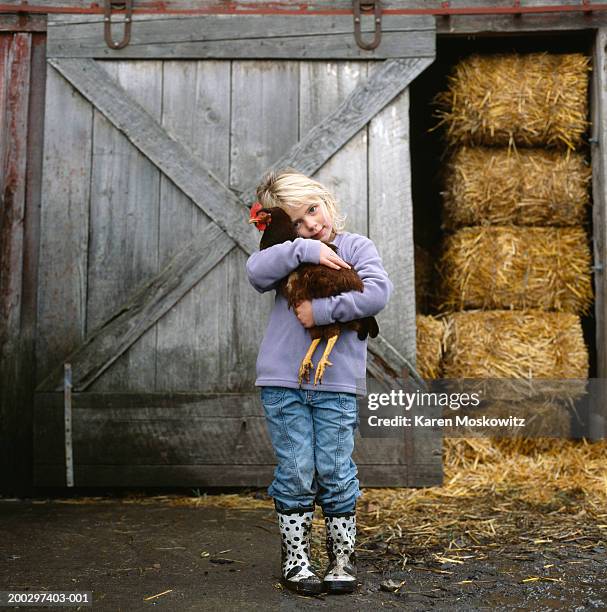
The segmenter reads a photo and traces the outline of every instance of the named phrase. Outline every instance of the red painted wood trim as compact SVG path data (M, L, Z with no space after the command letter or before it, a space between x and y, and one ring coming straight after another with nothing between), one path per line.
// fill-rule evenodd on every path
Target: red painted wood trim
M224 14L253 15L262 14L285 15L352 15L352 9L315 9L304 3L289 5L277 3L262 3L254 5L242 5L236 2L223 4L217 7L202 7L198 9L172 9L164 2L141 2L133 10L133 14L201 15L208 14ZM494 6L464 7L451 7L445 2L446 6L431 8L383 8L383 14L408 15L433 15L438 16L461 15L481 15L536 14L572 12L587 13L607 11L607 4L594 4L586 3L574 5L570 4L535 6L523 6L517 5L498 7ZM50 5L42 6L30 6L25 2L21 4L0 4L0 13L20 13L103 14L103 6L93 2L89 7L78 7Z
M32 33L32 51L30 73L29 107L28 120L27 160L24 251L23 260L23 288L21 313L22 317L22 333L33 341L36 327L37 308L38 258L40 211L40 202L42 179L43 147L46 81L46 33Z
M4 14L0 13L0 31L21 32L45 32L47 28L47 19L45 14L34 14L20 13Z
M0 336L4 340L17 340L13 336L19 333L21 326L21 311L23 250L26 182L27 142L28 109L30 80L31 34L28 33L2 34L2 36L11 39L7 56L2 66L2 78L6 84L4 99L3 116L2 142L0 148L3 179L2 189L3 201L0 244L0 317L3 328Z

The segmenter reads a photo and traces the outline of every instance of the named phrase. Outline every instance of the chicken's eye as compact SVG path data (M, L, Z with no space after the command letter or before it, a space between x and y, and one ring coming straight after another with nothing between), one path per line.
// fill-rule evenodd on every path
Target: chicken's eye
M313 214L316 212L317 205L314 205L309 208L308 213Z

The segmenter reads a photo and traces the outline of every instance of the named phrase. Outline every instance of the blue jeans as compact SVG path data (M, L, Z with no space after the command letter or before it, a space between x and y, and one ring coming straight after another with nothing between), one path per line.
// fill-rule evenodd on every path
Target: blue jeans
M361 495L356 466L352 459L354 444L354 435L358 425L358 412L355 394L262 386L261 397L269 432L278 463L268 492L274 499L276 511L284 513L313 509L316 500L326 516L354 513L357 498Z

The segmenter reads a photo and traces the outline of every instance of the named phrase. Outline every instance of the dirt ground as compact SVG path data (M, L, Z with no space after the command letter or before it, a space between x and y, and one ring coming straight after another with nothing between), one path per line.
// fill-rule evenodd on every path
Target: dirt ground
M436 551L416 552L406 560L392 558L385 542L366 542L366 549L359 552L359 589L354 595L302 597L283 590L279 582L279 536L272 510L174 506L161 502L141 504L122 499L107 499L91 504L45 499L13 500L0 498L0 536L2 543L0 561L1 590L52 590L93 591L93 610L143 610L152 607L173 610L247 610L258 607L263 610L300 610L318 608L333 610L371 610L395 608L414 610L607 610L607 550L601 546L564 542L543 551L536 541L528 547L522 539L483 547L481 558L449 560L444 554L437 560ZM314 530L317 543L322 540L320 526Z

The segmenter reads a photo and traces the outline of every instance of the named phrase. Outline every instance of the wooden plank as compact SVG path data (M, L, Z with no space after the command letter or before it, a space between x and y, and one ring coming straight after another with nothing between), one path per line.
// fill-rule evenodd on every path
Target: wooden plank
M411 168L409 146L409 90L405 89L395 100L372 119L369 126L369 237L380 247L383 264L394 285L394 290L389 303L380 316L380 329L383 337L390 339L390 343L414 365L416 356L415 284L414 280L412 195L411 190Z
M99 31L91 37L91 42L86 46L69 38L63 40L52 37L52 58L133 59L240 59L277 60L298 57L309 59L344 59L377 60L408 57L427 57L433 55L433 41L423 32L414 32L404 29L398 32L383 32L381 45L374 50L365 50L359 47L354 40L352 31L345 34L281 37L246 40L233 40L168 43L162 42L157 44L143 45L130 44L118 51L108 47L104 40L100 40ZM366 39L372 40L373 34L367 32ZM137 31L138 23L134 23L134 31ZM236 27L247 28L245 23Z
M232 67L231 120L230 135L230 187L237 192L254 188L269 165L297 144L299 136L298 124L299 106L299 62L233 61ZM226 307L226 316L235 322L231 339L223 347L226 357L225 366L231 379L231 388L244 390L253 388L256 376L255 363L267 321L274 302L274 291L261 295L254 290L247 279L245 258L239 258L231 262L230 268L229 297ZM257 231L256 240L261 238Z
M47 28L47 19L46 15L29 15L21 12L18 14L0 14L0 31L11 32L46 32Z
M298 142L298 62L273 62L267 61L253 62L233 61L231 145L230 154L230 187L241 192L247 189L253 193L258 180L272 162L294 148ZM255 199L255 195L243 201L252 203Z
M275 455L268 435L264 412L257 393L232 394L158 393L90 393L72 394L72 432L75 464L100 465L111 463L118 465L216 464L227 465L261 465L275 462ZM40 464L62 463L64 459L63 436L63 399L61 393L36 395L35 436L36 462ZM397 438L361 438L358 433L354 460L363 464L392 465L403 463L403 441Z
M346 230L364 235L368 233L367 215L367 129L364 125L361 130L356 134L324 164L314 176L330 190L338 200L342 214L347 214ZM299 129L301 134L305 134L337 108L344 99L366 80L368 64L364 62L300 62L300 112Z
M295 5L289 0L280 0L270 3L265 0L241 0L229 6L222 0L165 0L161 8L155 5L134 6L137 13L170 13L174 11L195 12L196 10L216 13L259 12L285 11L294 14L307 14L317 11L352 11L351 0L311 0L304 5ZM42 6L44 12L77 12L83 19L87 19L87 13L100 13L101 9L87 0L60 0L52 5L46 0L29 0L27 6L32 9ZM432 9L437 10L444 8L442 0L382 0L383 9L395 12L411 9ZM508 9L513 9L512 0L450 0L449 7L455 9L469 8L477 10L487 6ZM579 0L525 0L523 7L558 7L563 6L583 12ZM28 10L24 6L22 0L5 0L2 6L11 7L18 7L22 10Z
M385 268L394 284L394 290L388 305L379 315L381 336L369 342L370 361L380 368L384 360L390 365L390 369L397 367L396 377L385 380L389 389L402 389L405 384L403 377L404 372L413 372L416 358L416 337L413 220L413 207L411 183L409 88L406 88L393 102L374 117L369 125L369 236L377 244ZM419 465L434 466L434 479L442 482L442 430L431 430L403 428L404 457L413 479L417 481ZM424 416L439 417L440 409L425 409Z
M23 258L25 245L25 230L28 127L28 103L30 98L31 33L0 34L0 200L2 204L0 208L0 488L3 492L22 490L30 484L19 480L28 476L27 467L31 467L31 438L27 427L31 425L31 414L27 412L28 379L32 372L23 366L32 366L32 345L25 342L22 336L23 322L21 314L24 298Z
M178 300L228 253L233 244L226 240L225 234L215 225L208 230L203 243L198 239L193 241L168 263L156 277L134 289L127 302L113 316L100 327L90 333L85 342L80 344L75 350L63 357L72 364L74 391L84 390L95 380L151 326L171 308ZM61 388L62 362L37 386L37 391L57 390Z
M0 77L4 84L2 88L6 93L2 98L3 127L0 132L2 157L0 159L2 170L2 208L0 212L0 286L2 290L0 302L0 338L5 341L0 343L0 350L3 354L16 348L13 344L17 338L21 323L20 311L21 307L24 219L25 211L27 133L30 74L31 34L19 33L13 36L2 35L5 56Z
M51 59L49 63L116 126L125 136L208 215L249 255L257 248L254 231L248 224L245 208L234 194L194 157L189 149L168 134L156 120L140 105L93 60Z
M37 277L42 167L42 143L44 131L44 108L46 72L45 47L45 35L41 33L32 34L29 94L28 107L26 185L24 226L20 328L12 332L19 337L16 351L8 357L8 370L0 366L0 389L10 394L10 401L6 394L0 400L5 412L0 418L0 446L9 457L8 461L0 458L0 488L5 495L32 496L33 448L33 394L36 382L36 357L35 346L37 295ZM7 412L12 412L12 418Z
M23 274L24 282L22 298L22 330L21 334L22 342L34 344L36 332L38 265L38 250L40 242L40 207L42 182L44 119L46 80L47 71L45 49L46 37L44 33L33 33L32 38L32 52L30 78L29 120L27 145L28 150L26 202L25 211L26 215L25 222ZM33 381L27 386L32 394L35 385ZM34 377L35 367L30 376Z
M0 110L2 121L0 121L0 163L4 164L5 156L5 149L8 145L8 140L6 136L6 131L7 125L4 118L6 112L10 70L9 56L13 38L12 34L1 34L0 40ZM4 191L4 171L0 175L0 188Z
M597 366L596 377L604 383L597 386L598 395L591 411L588 434L590 438L595 440L607 436L607 395L604 382L607 378L607 235L607 59L606 55L607 37L607 28L600 28L596 33L593 52L593 70L591 84L591 152L592 174L594 276Z
M275 465L256 466L230 465L172 465L162 466L156 465L118 466L114 465L96 466L80 465L76 464L74 478L76 486L99 487L153 487L157 486L184 487L233 487L238 486L266 488L272 481ZM359 464L358 469L358 477L363 487L418 487L438 485L433 466L419 465L414 478L405 466L380 466ZM59 465L34 465L34 485L39 486L65 486L65 469Z
M292 59L298 57L309 59L376 59L430 57L434 55L434 18L429 16L403 16L388 14L382 18L382 41L378 48L371 50L360 49L353 38L353 18L349 15L215 15L195 16L135 15L133 17L130 45L119 50L109 48L100 34L103 28L103 16L78 17L72 20L50 16L48 28L48 57L73 57L107 59L160 59ZM373 39L374 21L368 17L362 21L361 28L366 39Z
M157 389L170 390L188 389L201 391L232 390L226 365L228 354L227 346L231 342L233 321L227 315L230 260L239 259L240 249L233 249L157 323L158 341L156 355ZM163 104L162 126L191 150L194 155L224 183L228 185L230 122L230 63L218 61L164 61ZM183 247L183 242L196 239L203 242L212 222L198 207L192 205L189 199L164 175L161 180L160 239L160 259L163 264Z
M419 59L388 60L379 64L371 73L367 81L355 89L338 108L303 136L297 144L285 155L273 163L271 168L276 169L291 166L308 175L312 175L334 154L342 147L383 108L408 86L408 84L432 63L433 58L421 58ZM241 197L246 202L254 202L254 189L248 189Z
M87 302L87 337L113 315L126 300L134 287L158 273L159 208L160 204L160 172L154 164L134 147L97 109L94 114L90 214L88 287ZM156 328L152 326L107 370L90 386L92 391L155 389L155 366ZM162 62L103 62L103 69L156 121L160 122L162 103Z
M565 33L569 31L582 31L607 26L607 14L601 11L584 15L580 13L565 12L541 14L526 14L518 16L508 15L465 16L459 15L448 17L436 17L436 31L439 36L453 36L471 34L493 34L500 37L506 34L515 34L519 35L539 33Z
M175 45L200 41L251 41L290 37L304 37L353 33L353 19L350 6L350 15L326 14L322 15L253 13L249 11L246 15L226 14L189 15L148 14L134 11L132 31L129 45L154 45L168 43ZM77 41L84 47L99 34L99 25L103 25L102 15L48 15L49 38L68 38ZM388 13L382 18L382 32L410 32L431 30L435 28L433 18L425 15L413 15L407 16ZM373 19L363 19L361 29L363 33L374 33ZM117 14L116 23L120 22L121 16Z
M375 338L369 340L368 348L369 352L373 354L377 369L385 372L388 376L384 379L387 383L391 379L400 379L404 372L408 372L421 387L425 387L425 383L416 371L415 366L415 361L409 359L397 350L386 338L385 334L380 334Z
M585 14L579 12L563 12L540 14L523 14L519 16L509 15L455 15L446 17L439 15L433 18L436 24L436 32L440 37L479 34L493 34L497 36L565 32L589 30L603 27L607 27L607 15L603 10ZM17 15L4 14L3 16L7 21L5 28L0 22L0 30L15 31L47 31L46 14L28 13L27 17L35 19L21 26L18 19L26 15L20 11ZM6 5L0 4L0 10ZM27 2L30 8L33 3Z
M52 366L56 366L68 354L84 341L87 286L87 261L89 218L90 163L92 143L92 107L50 67L47 76L47 87L44 146L45 150L41 205L37 341L38 381L46 376ZM69 129L66 129L65 119L70 116Z

